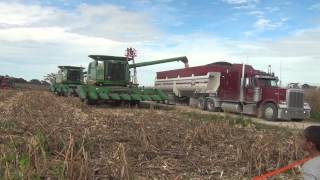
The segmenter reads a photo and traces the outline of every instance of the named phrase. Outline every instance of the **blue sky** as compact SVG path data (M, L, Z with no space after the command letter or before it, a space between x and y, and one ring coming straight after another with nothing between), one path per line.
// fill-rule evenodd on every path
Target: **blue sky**
M48 73L56 71L58 65L78 65L87 66L89 60L86 55L96 54L123 55L126 47L135 47L138 51L137 61L143 61L185 55L189 58L190 64L194 66L211 63L215 61L229 61L235 63L247 62L258 69L266 70L270 63L276 74L280 74L280 64L282 64L282 77L283 83L296 82L320 85L318 68L320 64L320 1L314 0L210 0L195 1L155 0L93 0L89 1L63 0L48 1L30 0L14 0L8 1L0 0L0 74L7 74L28 79L37 78L41 79ZM157 71L184 67L178 63L171 63L157 66L147 67L139 69L139 82L143 85L152 85Z

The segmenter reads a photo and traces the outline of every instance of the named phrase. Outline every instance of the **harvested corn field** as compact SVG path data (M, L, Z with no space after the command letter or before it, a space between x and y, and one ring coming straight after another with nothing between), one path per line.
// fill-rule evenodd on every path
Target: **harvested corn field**
M281 129L258 127L245 119L236 119L225 116L220 116L200 114L178 110L97 107L84 105L76 98L57 97L48 92L36 91L20 91L5 98L1 96L0 111L0 158L0 176L7 179L140 179L249 179L254 176L287 164L303 157L295 133ZM294 170L276 177L274 179L299 179L299 170Z

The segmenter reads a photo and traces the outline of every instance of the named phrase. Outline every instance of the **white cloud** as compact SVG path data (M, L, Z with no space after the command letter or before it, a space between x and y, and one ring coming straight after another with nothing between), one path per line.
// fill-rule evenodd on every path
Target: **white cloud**
M280 11L280 7L274 6L271 7L269 6L265 8L268 12L272 13Z
M0 2L0 24L3 26L26 26L42 20L45 20L52 16L56 13L54 9L52 8L46 8L45 10L41 7L37 5L30 5L26 6L22 4L16 3L10 3Z
M79 23L77 28L76 26L73 31L80 33L98 36L122 41L141 40L152 40L156 38L159 33L151 24L151 20L147 14L140 13L128 11L113 5L102 5L96 6L84 4L79 7L78 11L80 16L77 18Z
M315 3L317 4L313 4L309 9L310 10L320 10L320 3Z
M231 5L235 7L233 8L240 9L254 9L256 6L260 1L261 0L222 0L223 2Z
M234 5L241 5L255 3L257 3L261 0L222 0L223 2Z
M306 82L320 85L319 74L317 69L320 65L320 50L320 29L310 29L294 33L289 36L288 37L276 40L269 40L257 39L254 41L236 41L227 39L215 38L214 37L202 34L196 34L186 35L182 37L175 37L175 41L174 45L168 46L166 43L159 47L149 49L144 46L141 47L144 51L145 56L141 59L146 59L146 57L164 58L169 57L184 55L188 57L192 66L207 64L217 61L227 61L235 63L239 63L243 62L251 64L254 68L265 71L270 63L277 76L280 74L280 61L282 64L282 79L285 84L291 82L298 82L302 83ZM169 65L163 65L152 67L147 67L141 70L148 70L149 76L148 78L141 76L140 78L144 84L152 85L155 72L168 69L182 68L184 66L179 63L174 63ZM168 42L167 40L163 42Z
M262 16L258 18L254 25L254 27L258 30L273 30L278 28L282 26L283 26L283 25L287 20L287 18L281 18L279 21L275 22L271 21L271 20L266 18Z
M56 8L46 6L34 5L26 5L19 3L8 3L0 2L0 27L10 28L11 27L21 27L25 28L34 27L59 27L69 31L84 35L102 37L119 41L139 41L143 40L147 41L155 39L160 33L152 24L148 14L146 14L130 11L116 6L104 4L95 6L84 4L79 5L75 11L69 12Z
M297 32L286 38L275 40L237 41L215 37L204 33L200 34L195 33L179 35L163 34L154 26L148 14L134 12L115 6L106 5L96 6L83 4L71 13L56 8L37 5L26 5L15 3L2 3L2 7L6 7L6 11L0 9L0 22L8 26L0 26L0 74L8 74L28 78L26 79L41 78L47 73L56 71L56 65L87 65L89 61L88 54L107 54L120 56L124 54L124 49L129 46L135 47L138 51L138 62L185 55L188 57L192 66L207 64L216 61L228 61L238 63L245 62L248 56L249 63L258 69L266 69L269 63L278 70L279 60L283 62L284 69L283 74L285 82L296 81L306 81L320 83L318 78L319 74L314 68L320 66L318 61L312 62L320 57L319 51L320 47L320 29L313 29ZM147 67L139 69L139 80L144 85L152 85L155 76L155 72L165 70L184 67L181 63L173 63ZM278 23L267 19L263 13L258 11L250 13L263 20L257 20L257 28L261 30L274 29L282 26L286 19L281 19ZM305 69L313 69L308 71Z

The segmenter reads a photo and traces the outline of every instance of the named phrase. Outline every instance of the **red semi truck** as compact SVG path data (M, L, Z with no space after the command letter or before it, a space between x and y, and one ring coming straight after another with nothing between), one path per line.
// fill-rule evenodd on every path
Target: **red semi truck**
M304 102L304 90L297 88L290 88L286 89L278 86L278 78L272 73L267 73L259 70L255 70L252 66L241 64L232 64L225 62L217 62L207 65L160 72L157 72L155 87L167 92L171 100L188 99L190 104L198 107L204 110L234 112L257 116L271 121L279 119L299 121L309 117L311 109L308 103Z

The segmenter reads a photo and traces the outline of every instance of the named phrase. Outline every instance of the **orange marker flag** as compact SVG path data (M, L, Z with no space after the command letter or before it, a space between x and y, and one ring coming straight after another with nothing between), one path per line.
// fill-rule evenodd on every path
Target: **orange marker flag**
M301 160L297 161L296 161L286 166L275 170L267 173L263 175L259 176L257 176L251 179L252 180L264 180L268 178L279 174L295 167L311 159L312 158L308 157Z

